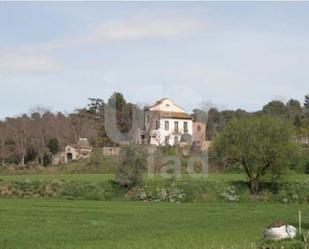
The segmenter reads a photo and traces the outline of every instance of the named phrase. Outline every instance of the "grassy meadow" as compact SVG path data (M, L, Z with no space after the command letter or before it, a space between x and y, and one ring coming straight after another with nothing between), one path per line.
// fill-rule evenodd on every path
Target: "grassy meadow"
M302 210L303 216L303 228L309 230L309 204L295 204L265 203L261 201L243 201L232 203L221 201L189 202L181 203L129 201L124 199L107 201L87 199L93 195L114 178L113 174L30 174L28 175L0 175L0 182L5 185L14 182L22 188L28 186L24 191L30 191L36 185L35 181L50 182L54 180L62 180L69 183L67 191L76 191L77 195L83 195L86 199L68 199L66 194L59 198L53 198L45 197L35 198L25 195L22 199L15 196L0 198L0 249L139 249L180 249L233 248L244 248L245 243L257 242L261 240L263 228L267 226L275 219L281 219L297 227L297 220L298 210ZM189 186L195 191L205 191L211 186L215 186L219 183L242 182L246 180L243 174L210 174L207 178L183 176L177 180L181 187ZM159 175L152 178L145 177L146 185L160 186L165 182ZM308 181L308 175L294 175L287 176L285 180L300 183ZM88 186L83 183L88 182L97 187L85 188L81 193L78 186ZM30 182L29 186L23 183Z
M191 203L181 204L132 202L72 201L54 199L1 199L0 204L0 248L7 249L108 249L143 249L147 248L160 249L191 249L216 248L243 248L245 242L260 241L262 229L274 220L280 218L296 226L298 209L303 211L304 228L309 228L309 205L288 205L256 203L252 204L248 203Z

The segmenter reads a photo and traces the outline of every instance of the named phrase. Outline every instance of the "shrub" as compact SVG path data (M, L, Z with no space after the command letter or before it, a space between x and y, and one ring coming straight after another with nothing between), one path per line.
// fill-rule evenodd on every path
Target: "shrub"
M174 185L172 186L167 188L161 187L163 188L158 188L153 191L148 191L148 192L142 189L141 191L136 193L136 195L132 198L137 199L143 201L165 202L176 203L180 203L184 201L186 195L184 191Z
M309 184L308 182L305 182L301 183L284 183L280 184L278 193L275 194L274 197L276 201L284 203L304 203L309 202Z
M220 197L224 200L231 202L238 202L240 197L236 192L236 188L233 186L227 186L227 188L226 186L220 194Z
M132 189L134 187L142 185L143 181L143 175L146 170L146 158L144 152L141 148L135 145L129 145L122 148L120 156L120 161L118 164L116 171L116 181L119 185L128 189Z

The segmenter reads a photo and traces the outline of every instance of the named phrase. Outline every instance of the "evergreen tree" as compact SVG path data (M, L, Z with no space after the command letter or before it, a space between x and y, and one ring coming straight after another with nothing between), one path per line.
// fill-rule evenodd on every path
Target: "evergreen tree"
M59 149L59 143L57 139L56 138L53 138L49 139L47 146L50 152L54 155L58 153Z

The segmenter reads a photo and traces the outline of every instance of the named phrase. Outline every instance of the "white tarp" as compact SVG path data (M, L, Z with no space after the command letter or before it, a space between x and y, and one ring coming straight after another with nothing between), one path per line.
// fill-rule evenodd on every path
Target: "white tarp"
M293 238L297 235L296 234L297 229L294 227L290 225L282 225L284 226L276 227L265 228L263 232L264 238L268 239L279 240L284 239Z

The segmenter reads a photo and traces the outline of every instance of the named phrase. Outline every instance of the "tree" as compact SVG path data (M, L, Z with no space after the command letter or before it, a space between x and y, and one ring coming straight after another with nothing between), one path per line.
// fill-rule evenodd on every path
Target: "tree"
M95 119L94 115L89 112L86 108L82 108L84 109L79 109L69 115L69 122L71 129L75 142L76 143L78 142L79 138L83 137L87 137L91 141L95 141L95 138L97 134Z
M302 121L304 117L303 113L303 109L300 102L297 100L292 99L288 101L286 105L288 112L288 118L295 128L297 140L301 138L301 129Z
M59 151L59 143L57 139L56 138L53 138L49 139L49 140L47 144L47 146L49 150L52 154L52 155L56 155Z
M309 95L308 93L305 97L304 106L306 116L309 117Z
M293 122L294 122L296 117L300 117L302 114L302 108L301 103L297 100L292 99L287 102L286 106L288 110L288 118Z
M280 101L276 100L274 100L270 102L263 107L263 112L266 114L277 116L282 118L286 118L288 115L288 109L284 103Z
M139 130L135 128L138 128L142 129L144 124L141 119L136 119L136 113L138 117L143 117L141 109L137 105L130 103L126 102L125 98L121 93L115 92L108 100L106 104L102 99L89 99L90 103L88 106L87 112L91 114L91 115L95 121L96 132L97 136L97 145L102 146L115 146L119 142L108 136L108 129L116 127L119 132L125 134L130 131L131 136L126 137L130 140L136 139ZM138 123L138 127L136 127L136 123L133 126L133 121ZM114 113L116 117L113 117ZM135 115L132 114L135 113Z
M141 148L135 145L129 145L122 148L120 157L121 159L116 171L116 182L120 185L126 188L131 189L136 186L142 185L143 179L143 175L146 169L146 161L144 153Z
M293 129L283 120L279 118L266 115L262 115L260 116L255 116L238 119L233 119L227 126L222 134L218 136L214 143L214 147L219 156L225 160L232 163L238 163L243 167L244 171L248 178L250 190L252 194L257 194L260 189L260 184L264 177L267 173L272 174L273 177L281 175L285 167L290 163L292 158L298 153L298 146L292 141L293 133Z
M221 116L219 111L215 108L211 108L208 112L208 117L206 127L207 125L207 131L206 136L207 134L207 140L211 140L215 138L218 133L220 132L221 122Z
M236 111L232 110L227 110L219 111L215 108L210 108L207 117L208 117L207 122L207 140L212 140L219 134L223 131L227 123L234 118L240 118L246 116L248 116L248 114L245 110L237 109Z
M5 164L5 152L6 148L5 144L6 146L7 132L7 126L5 122L0 121L0 154L1 162L1 166L4 166Z
M207 118L207 112L206 112L201 109L194 109L193 112L192 117L195 123L196 122L200 122L207 123L208 116Z
M19 160L19 165L24 167L25 163L25 158L27 151L27 149L30 144L31 133L30 131L31 125L29 117L26 115L22 115L22 116L15 118L8 118L6 122L7 122L8 127L9 131L8 133L11 139L15 146L16 155L18 156Z
M47 110L40 108L38 109L33 109L33 113L31 113L31 124L30 126L32 133L31 135L32 139L31 143L37 152L36 162L41 164L39 165L43 165L43 158L46 151L47 134L48 130L47 127L48 123L46 119L45 117L44 119L44 114L47 113Z

